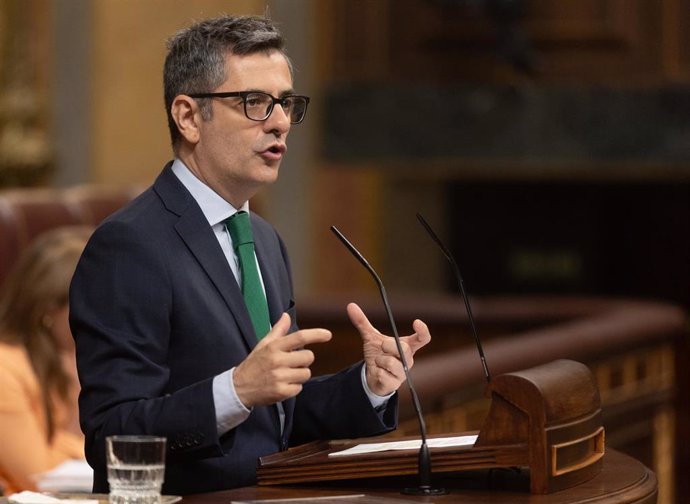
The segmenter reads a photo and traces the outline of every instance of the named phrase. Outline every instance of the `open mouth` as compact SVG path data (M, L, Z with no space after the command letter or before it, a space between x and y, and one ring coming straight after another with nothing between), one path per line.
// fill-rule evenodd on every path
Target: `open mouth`
M280 160L287 150L285 145L281 144L274 144L265 149L261 154L264 157L271 160Z

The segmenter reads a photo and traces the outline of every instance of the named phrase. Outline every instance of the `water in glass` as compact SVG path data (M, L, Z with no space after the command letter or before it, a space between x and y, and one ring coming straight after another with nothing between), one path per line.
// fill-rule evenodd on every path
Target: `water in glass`
M132 464L112 465L108 466L108 480L110 487L109 504L159 504L165 468L164 464L152 465Z
M108 482L110 487L109 504L160 504L161 490L164 478L165 466L164 462L165 448L165 438L149 436L113 436L106 439Z

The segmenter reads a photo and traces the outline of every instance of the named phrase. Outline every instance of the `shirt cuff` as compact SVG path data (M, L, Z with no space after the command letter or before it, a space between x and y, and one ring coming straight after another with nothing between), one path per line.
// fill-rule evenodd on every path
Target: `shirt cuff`
M233 378L234 367L229 370L214 377L212 387L213 396L216 415L216 422L218 435L221 436L242 423L249 417L251 410L244 406L237 395L235 390Z
M380 396L372 392L369 388L366 379L366 364L362 366L361 377L363 387L366 394L374 409L378 411L384 409L387 405L388 401L395 393L395 391L385 396Z

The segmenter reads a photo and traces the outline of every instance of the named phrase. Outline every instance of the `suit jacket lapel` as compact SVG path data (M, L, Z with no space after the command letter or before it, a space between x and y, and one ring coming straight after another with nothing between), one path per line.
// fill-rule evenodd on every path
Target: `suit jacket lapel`
M168 164L154 184L154 188L168 210L178 215L179 219L175 225L176 231L200 264L215 286L233 315L240 329L243 338L249 349L253 348L257 342L253 327L240 289L211 228L196 202L172 172Z

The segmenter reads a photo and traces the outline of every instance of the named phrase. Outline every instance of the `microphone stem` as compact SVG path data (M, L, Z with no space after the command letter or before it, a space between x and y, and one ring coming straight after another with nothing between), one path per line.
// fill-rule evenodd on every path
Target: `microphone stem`
M398 331L383 283L375 271L362 255L336 227L331 225L331 229L346 247L370 273L378 287L393 333L395 343L400 359L420 428L421 445L418 457L418 475L420 479L420 487L415 489L406 489L403 493L418 495L441 495L447 493L445 489L431 487L431 457L427 442L427 433L419 399L411 378Z
M490 374L481 343L475 324L473 315L460 270L458 265L450 251L443 243L423 217L417 212L417 218L428 234L441 250L444 255L451 265L454 274L463 299L472 332L479 354L483 370L487 383L491 383L491 378Z
M427 431L418 396L410 375L408 366L403 351L398 331L386 293L385 288L378 276L374 271L367 263L368 268L372 274L379 288L384 305L393 333L395 342L402 365L408 387L419 424L421 439L421 445L418 454L418 466L419 488L407 489L402 493L408 493L418 495L429 495L446 493L445 489L433 489L431 483L432 465L430 451L427 442Z
M477 347L484 374L488 384L491 382L491 377L479 337L470 303L464 286L464 282L460 273L459 268L455 260L451 258L450 262L454 271L459 288L464 302L474 340Z
M382 283L377 282L387 315L394 335L394 339L400 358L410 394L419 424L422 444L423 448L427 446L427 436L426 427L421 409L421 405L410 375L408 366L402 348L398 331L386 293L385 288ZM426 466L430 469L430 458L427 447L427 459L429 460Z
M431 488L431 458L429 449L426 440L422 440L422 445L418 454L418 464L419 470L420 488L423 490Z

